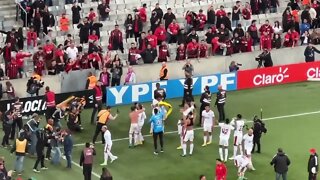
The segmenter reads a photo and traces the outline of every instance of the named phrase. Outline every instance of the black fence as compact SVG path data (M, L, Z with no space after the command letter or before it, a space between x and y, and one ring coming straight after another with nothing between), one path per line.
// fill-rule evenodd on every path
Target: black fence
M35 97L32 97L20 98L20 100L23 104L23 109L22 114L25 115L30 115L34 113L42 114L45 112L46 108L46 104L45 97L43 96L39 96ZM95 93L94 90L84 90L86 91L81 91L66 93L56 94L56 104L58 104L71 96L79 97L83 97L84 96L86 100L86 104L85 108L90 108L94 107L94 97ZM4 112L11 108L10 107L13 102L14 104L14 100L3 100L1 101L0 102L0 112Z

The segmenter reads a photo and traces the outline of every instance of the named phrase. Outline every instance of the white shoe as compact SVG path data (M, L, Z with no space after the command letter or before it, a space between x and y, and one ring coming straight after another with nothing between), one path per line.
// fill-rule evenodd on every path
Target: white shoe
M103 162L105 163L100 164L100 166L107 166L107 163Z
M234 160L234 156L233 156L228 159L230 160Z
M115 157L115 158L111 160L111 163L119 158L116 156Z
M253 171L257 170L252 166L251 169Z

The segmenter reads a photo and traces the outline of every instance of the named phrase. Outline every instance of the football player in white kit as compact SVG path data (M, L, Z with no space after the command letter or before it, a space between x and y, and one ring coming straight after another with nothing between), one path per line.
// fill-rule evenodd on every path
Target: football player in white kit
M238 151L238 147L241 155L243 154L242 145L241 146L243 135L243 129L245 125L245 121L242 119L242 115L241 114L237 114L237 117L232 120L230 124L234 126L235 130L234 131L234 145L233 156L229 158L230 160L234 159L235 156L237 156Z
M189 155L191 156L193 153L194 146L193 142L194 138L194 132L193 128L194 122L196 118L196 114L191 111L187 116L183 123L185 125L183 125L185 129L183 135L183 145L182 143L183 154L180 156L185 157L186 155L187 145L188 141L190 146L189 151Z
M111 152L112 144L112 140L110 131L109 131L107 126L105 124L103 127L102 125L101 131L104 132L105 145L104 150L104 163L100 164L102 166L106 166L108 161L109 156L111 160L111 164L114 160L118 159L118 157L113 155Z
M242 145L243 145L244 153L248 158L249 162L249 166L248 166L251 170L255 170L255 169L252 163L252 159L251 152L253 148L253 139L254 135L253 134L253 130L251 129L249 129L247 133L243 136L243 140Z
M184 121L187 117L189 113L194 111L195 107L194 108L194 103L192 102L188 103L186 103L184 104L184 108L179 111L182 113L182 119L179 119L177 124L178 134L180 138L180 146L177 147L178 150L182 149L183 142L183 138L184 132L185 129L183 125L184 125Z
M212 143L212 133L214 125L215 119L214 112L211 110L209 105L207 105L206 107L205 105L205 110L202 111L202 125L204 133L204 137L203 138L204 142L202 146L204 147Z
M142 130L145 120L147 117L144 111L143 112L139 114L138 121L138 128L139 132L138 137L138 144L140 144L140 145L144 143L144 139L142 134ZM143 109L143 108L142 104L136 104L137 109L140 110L138 109Z
M243 180L248 179L244 177L246 176L244 176L248 166L249 166L249 158L248 160L247 156L243 155L237 155L234 159L234 163L237 168L238 168L238 180Z
M225 123L219 123L220 130L220 134L219 139L220 137L219 144L219 151L220 159L225 162L227 161L228 157L228 152L229 140L231 132L234 128L233 126L229 124L229 119L227 119L226 118ZM224 152L224 157L223 155Z

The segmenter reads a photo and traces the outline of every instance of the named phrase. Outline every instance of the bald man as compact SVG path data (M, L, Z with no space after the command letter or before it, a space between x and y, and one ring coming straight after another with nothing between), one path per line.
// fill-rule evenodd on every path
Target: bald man
M111 160L111 164L114 160L118 159L118 157L113 155L111 152L112 144L112 140L110 131L109 131L107 126L105 125L103 126L102 126L101 130L104 134L105 145L104 150L104 163L100 164L102 166L106 166L108 161L109 156Z
M224 120L225 122L225 114L224 107L226 100L226 91L221 87L223 86L219 85L218 88L217 96L215 104L215 107L216 105L218 110L219 116L219 123L223 122Z
M253 170L255 170L254 166L253 168L252 159L251 152L253 148L253 137L254 137L253 133L253 129L249 129L247 133L243 137L242 144L244 152L244 154L248 157L249 161L249 168Z

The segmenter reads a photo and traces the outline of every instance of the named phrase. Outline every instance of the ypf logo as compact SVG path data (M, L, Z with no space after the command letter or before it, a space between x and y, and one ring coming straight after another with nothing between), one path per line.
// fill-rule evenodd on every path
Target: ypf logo
M279 73L277 74L268 75L266 74L259 74L254 77L253 81L254 85L258 86L263 85L267 85L276 83L280 83L284 81L284 79L288 78L289 76L290 75L286 74L288 70L288 67L285 68L279 67Z
M311 67L313 68L309 68L307 72L307 78L320 78L320 69L317 67L315 68Z

